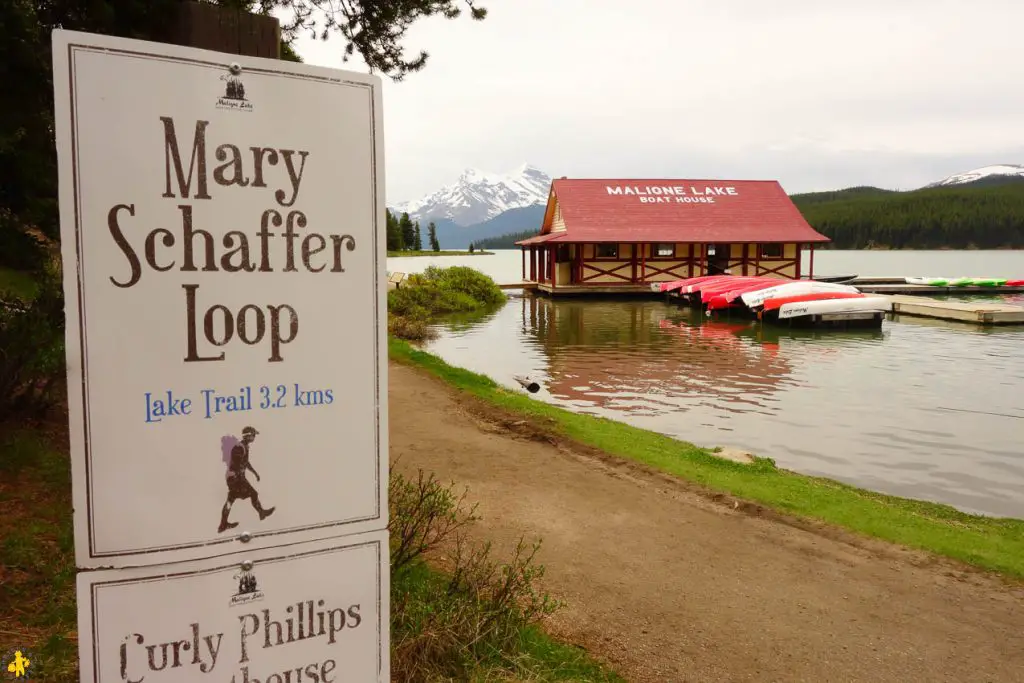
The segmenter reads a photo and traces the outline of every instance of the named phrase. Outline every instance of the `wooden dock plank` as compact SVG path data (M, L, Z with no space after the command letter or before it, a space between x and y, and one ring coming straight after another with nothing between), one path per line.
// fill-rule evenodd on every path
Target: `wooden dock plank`
M904 294L916 295L931 294L966 295L993 295L1019 293L1024 293L1024 287L1009 286L991 287L958 287L900 284L862 284L856 281L851 283L843 283L852 285L864 293L887 294Z
M983 302L949 302L913 295L889 295L888 299L893 303L893 313L983 324L1024 324L1024 307L1014 306Z

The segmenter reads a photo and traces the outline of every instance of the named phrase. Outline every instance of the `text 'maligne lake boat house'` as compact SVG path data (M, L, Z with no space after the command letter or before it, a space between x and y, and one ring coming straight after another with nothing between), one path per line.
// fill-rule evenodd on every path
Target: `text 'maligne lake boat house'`
M777 181L554 179L553 180L540 233L516 243L522 250L522 280L537 283L537 289L551 293L649 291L650 284L718 273L798 279L813 276L813 245L831 241L811 227ZM810 250L808 273L801 273L802 251Z

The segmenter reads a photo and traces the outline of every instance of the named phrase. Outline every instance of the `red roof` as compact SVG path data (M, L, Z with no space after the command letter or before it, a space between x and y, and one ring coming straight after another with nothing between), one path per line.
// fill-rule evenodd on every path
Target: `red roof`
M540 234L516 243L522 245L543 243L588 242L680 242L713 243L826 242L831 241L811 227L777 181L685 180L673 179L559 179L553 181L551 194ZM551 233L555 201L566 225L566 232Z

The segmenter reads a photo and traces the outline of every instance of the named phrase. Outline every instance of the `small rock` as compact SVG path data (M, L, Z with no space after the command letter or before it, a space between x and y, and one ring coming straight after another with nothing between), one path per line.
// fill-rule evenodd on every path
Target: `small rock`
M754 463L754 458L752 454L748 452L736 449L724 448L713 455L729 460L743 464L750 464Z

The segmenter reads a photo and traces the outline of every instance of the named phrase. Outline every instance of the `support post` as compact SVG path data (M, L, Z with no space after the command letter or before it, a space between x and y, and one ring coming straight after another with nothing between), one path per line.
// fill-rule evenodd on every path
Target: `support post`
M521 260L522 264L521 269L521 280L524 281L526 280L526 248L521 246Z
M275 17L253 14L240 9L225 7L213 4L190 1L179 4L174 18L167 26L161 42L242 55L274 59L280 59L281 35L279 21Z
M811 243L810 246L809 273L809 278L812 279L814 278L814 259L815 247L814 243Z

